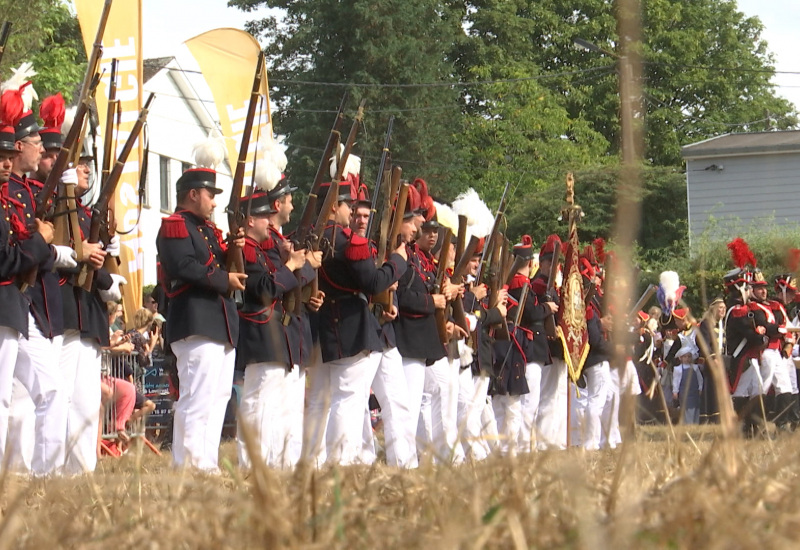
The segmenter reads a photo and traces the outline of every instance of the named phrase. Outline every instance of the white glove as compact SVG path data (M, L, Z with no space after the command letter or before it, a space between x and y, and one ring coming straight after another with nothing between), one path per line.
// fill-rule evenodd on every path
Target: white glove
M110 240L110 242L105 246L105 250L110 256L115 257L119 257L120 253L120 240L118 235L114 235Z
M65 169L61 176L60 182L64 184L73 184L77 185L78 179L77 172L75 168Z
M99 295L104 302L114 301L113 302L119 301L122 297L120 286L122 284L127 284L127 280L121 275L111 274L112 284L110 288L106 290L99 290Z
M78 265L75 252L70 246L52 245L55 252L55 258L54 267L58 269L67 269L74 268Z

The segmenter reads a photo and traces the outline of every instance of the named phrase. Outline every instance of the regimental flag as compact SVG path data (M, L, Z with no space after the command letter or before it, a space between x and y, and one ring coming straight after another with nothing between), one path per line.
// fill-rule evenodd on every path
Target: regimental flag
M567 177L567 199L568 205L562 213L562 217L569 221L569 232L563 269L564 274L560 296L559 319L557 330L558 335L563 344L565 361L567 365L570 379L575 383L579 378L585 361L588 355L589 349L584 287L579 262L580 245L578 237L577 221L580 217L580 206L574 205L572 173Z
M101 130L106 127L108 92L112 59L119 60L117 83L117 98L120 102L120 122L116 139L120 149L125 142L138 118L142 103L143 87L141 25L141 0L117 0L112 5L103 40L103 48L100 69L103 76L96 92L97 109ZM120 272L129 282L122 287L124 308L127 319L131 319L134 312L142 306L143 272L144 254L139 226L139 196L138 191L141 161L143 153L142 141L140 138L128 157L117 188L114 202L116 227L121 240ZM103 10L104 0L74 0L86 50L90 53L97 31L100 17Z
M183 42L193 55L212 93L217 109L221 128L228 152L228 160L233 172L237 161L251 96L256 68L261 47L253 36L243 30L230 28L222 28L209 31ZM269 104L267 72L265 68L261 85L261 93L266 99L266 117L256 116L253 125L245 168L245 184L250 181L253 169L253 161L258 144L258 139L272 139L271 122L271 112Z

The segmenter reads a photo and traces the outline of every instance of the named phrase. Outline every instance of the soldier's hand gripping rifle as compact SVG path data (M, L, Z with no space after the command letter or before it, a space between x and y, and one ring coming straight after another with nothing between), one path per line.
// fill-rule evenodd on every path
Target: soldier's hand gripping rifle
M4 53L8 39L10 35L12 24L10 21L5 21L0 29L0 62L1 64Z
M543 301L548 302L553 302L558 303L555 287L555 283L558 270L558 263L561 250L561 243L556 241L554 249L552 261L548 275L547 289ZM556 325L557 327L556 318L557 312L546 317L544 325L546 334L549 339L555 339L557 336Z
M114 196L126 162L141 132L147 117L150 106L155 96L152 92L144 105L135 124L112 169L106 182L104 183L98 198L92 209L92 219L88 239L89 243L99 243L102 227L108 223L108 212L110 203ZM84 290L91 291L93 279L93 271L89 270L85 265L80 278L86 277L83 281L79 280Z
M451 244L452 230L449 228L445 228L442 238L443 238L442 245L439 254L439 260L435 282L432 294L441 294L446 274ZM449 342L446 328L447 318L447 307L440 309L435 309L435 316L437 328L441 342L445 345Z
M228 248L226 258L226 270L230 273L244 273L244 259L242 249L233 245L233 241L237 236L244 223L244 218L240 211L240 204L242 196L247 157L257 107L259 102L265 62L265 56L262 50L258 57L249 103L241 140L239 153L233 179L230 199L226 211L228 220L231 242ZM237 303L242 299L236 292L232 291L230 297L236 297Z

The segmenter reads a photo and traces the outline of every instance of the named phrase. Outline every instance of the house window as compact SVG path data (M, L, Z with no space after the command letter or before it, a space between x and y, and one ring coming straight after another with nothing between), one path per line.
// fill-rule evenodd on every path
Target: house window
M163 156L159 156L159 175L160 197L161 210L167 212L172 212L172 197L170 179L170 159Z

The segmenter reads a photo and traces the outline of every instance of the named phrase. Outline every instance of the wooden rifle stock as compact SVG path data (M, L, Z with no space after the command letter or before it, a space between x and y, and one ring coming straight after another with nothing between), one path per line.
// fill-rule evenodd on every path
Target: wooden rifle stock
M467 218L463 215L459 215L458 218L459 223L456 244L455 262L451 280L455 284L461 284L463 280L463 271L457 274L456 268L462 261L464 257L466 248ZM469 327L463 305L463 300L460 295L450 302L449 306L455 323L466 332L469 333Z
M505 240L503 235L498 232L494 236L495 241L492 256L492 262L491 277L489 286L490 292L490 309L496 307L499 302L499 293L503 280L503 265L505 252L503 244ZM496 328L494 333L495 339L506 341L510 339L510 335L508 329L507 321L505 321Z
M500 222L505 210L507 201L507 197L511 182L507 182L499 204L490 234L486 237L486 244L482 253L481 258L476 275L476 284L481 284L483 279L484 272L487 264L487 259L491 258L495 241L495 234L499 232Z
M136 122L111 171L107 180L102 187L97 200L92 210L92 219L88 239L89 243L99 243L102 226L108 223L108 212L110 203L114 196L126 162L141 132L147 117L150 107L155 95L151 93L142 109ZM79 282L84 290L91 291L94 273L90 270L85 270L85 280ZM80 276L84 277L84 271Z
M446 227L442 236L443 239L439 254L439 260L434 289L432 294L441 294L444 283L451 244L452 229ZM449 342L446 329L447 317L447 307L441 309L437 308L435 311L435 316L437 328L441 342L445 345Z
M383 214L380 227L380 238L377 258L378 262L384 262L387 256L387 249L390 245L390 240L389 235L394 228L392 223L393 217L397 215L392 209L400 192L400 180L403 170L399 167L392 167L390 175L390 187L385 199Z
M109 84L108 103L103 152L102 175L102 182L106 181L110 173L112 160L115 156L114 148L114 134L116 113L119 106L119 101L116 97L117 87L116 78L117 80L118 63L118 59L112 59L111 66L111 74Z
M243 223L243 217L240 211L240 204L242 195L247 158L257 106L259 102L265 59L264 53L260 52L258 57L257 64L240 145L239 153L233 179L230 199L226 210L231 240L235 239ZM231 242L226 255L226 270L230 273L244 273L244 259L242 250ZM233 297L233 292L229 295Z
M398 241L400 230L403 220L408 197L409 188L409 184L403 183L400 187L392 221L391 228L385 240L384 253L381 261L385 261L399 244ZM393 305L394 297L394 292L388 289L372 296L372 302L381 306L385 309L389 309ZM396 175L399 182L401 170L398 166L393 169L393 179Z
M553 254L552 261L548 275L548 280L547 289L545 297L545 301L556 302L555 289L555 280L557 275L559 258L561 250L561 242L556 242ZM545 331L548 338L553 339L557 338L556 321L557 312L546 317L545 322Z

